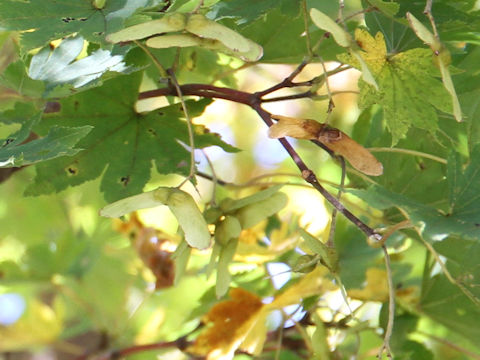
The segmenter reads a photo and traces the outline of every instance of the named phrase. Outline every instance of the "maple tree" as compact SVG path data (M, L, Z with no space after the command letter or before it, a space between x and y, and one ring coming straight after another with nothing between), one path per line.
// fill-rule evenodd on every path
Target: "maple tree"
M253 358L298 359L388 358L403 359L479 359L480 317L480 213L479 48L480 8L475 0L399 1L243 0L53 0L33 1L5 0L0 3L0 116L2 139L0 157L0 355L14 359L25 351L61 359L172 358L242 359Z

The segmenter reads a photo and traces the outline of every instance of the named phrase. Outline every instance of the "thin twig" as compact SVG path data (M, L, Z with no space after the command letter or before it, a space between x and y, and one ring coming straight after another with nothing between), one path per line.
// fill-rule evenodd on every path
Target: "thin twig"
M302 0L301 7L304 23L305 35L307 50L309 58L313 58L313 52L311 46L311 41L309 29L309 18L307 8L306 0Z
M264 99L262 99L262 103L266 103L283 101L294 100L305 98L311 98L316 95L315 94L309 90L298 94L288 95L275 97Z
M370 6L364 9L360 10L350 14L342 19L341 21L342 23L346 23L349 20L357 16L368 13L374 11L378 11L378 9L372 6Z
M274 360L279 360L280 358L282 348L283 332L284 326L280 326L278 330L277 329L278 332L276 342L276 347ZM284 313L282 312L283 325L286 321L285 316L284 318Z
M373 247L378 248L384 245L385 243L392 234L397 231L403 229L410 228L414 227L410 220L407 219L402 221L387 228L385 232L383 234L382 240L379 242L377 242L369 244Z
M308 59L304 59L295 69L290 75L281 82L271 87L259 92L254 93L254 94L257 98L261 98L266 95L286 87L292 87L292 82L295 77L303 70L308 63Z
M387 326L385 332L383 344L377 356L380 360L385 351L388 358L392 358L390 347L390 340L393 330L395 311L395 290L393 282L390 259L386 245L381 245L384 253L385 264L387 275L389 298L388 315L388 319Z
M198 12L203 5L204 4L204 0L199 0L198 4L196 6L193 10L192 12L193 14Z
M310 90L305 92L297 94L281 96L264 99L262 99L262 103L275 102L282 101L299 99L304 98L310 98L316 100L325 100L337 95L349 93L350 94L358 94L358 91L347 90L345 91L340 91L332 92L329 97L329 95L328 94L324 95L318 95Z
M212 162L204 149L202 149L202 152L209 166L212 173L212 180L213 184L212 197L210 201L210 205L213 206L215 206L216 202L215 200L216 196L216 191L217 185L219 182Z
M337 213L337 209L333 209L331 216L330 228L328 240L327 239L326 245L331 248L335 247L334 239L336 226ZM340 200L343 189L345 181L346 173L346 169L345 160L342 156L338 156L341 164L341 179L339 188L337 194L337 198L339 202Z
M339 4L338 17L337 22L343 22L343 10L345 6L344 1L345 0L339 0Z
M135 39L134 43L145 52L155 65L159 71L162 78L167 78L167 72L163 66L158 60L151 52L149 49L140 42L136 40Z
M328 125L331 115L332 111L335 106L333 99L332 93L329 84L329 76L326 76L325 83L325 85L329 101L327 111L327 117L325 121ZM324 74L327 74L327 70L324 62L321 56L317 57L319 58Z
M381 235L376 232L344 207L342 203L341 203L320 184L316 176L312 170L310 170L289 142L284 138L279 138L278 140L290 156L301 172L303 179L309 183L328 200L327 201L331 204L361 230L371 239L379 241L381 240ZM258 104L253 103L252 107L269 127L273 125L273 122L271 118L271 114L266 111Z
M299 178L303 179L300 175L296 174L286 173L277 173L265 174L252 178L248 181L241 183L235 183L229 182L216 178L216 179L211 175L204 173L198 170L195 175L211 181L216 181L218 185L235 188L243 188L259 186L265 187L266 186L278 185L282 184L286 186L296 186L305 187L314 190L310 185L304 182L300 183L295 183L284 181L269 181L265 182L259 181L265 178L284 176L289 177ZM323 184L329 185L333 187L338 188L340 184L324 179L319 179L319 182Z
M199 84L193 84L178 86L178 89L170 87L150 91L139 94L139 99L149 98L157 96L174 95L178 96L177 90L180 89L182 95L195 95L210 98L220 98L247 105L257 112L268 127L274 124L271 118L271 114L264 110L261 106L261 96L285 87L282 83L264 91L258 92L253 94L241 91L209 85ZM315 174L307 166L289 142L284 138L279 139L279 141L295 163L301 172L303 179L309 183L351 222L366 234L369 238L377 241L381 240L381 235L364 223L352 213L320 184ZM305 60L297 68L284 82L287 83L301 71L306 64Z
M141 352L155 350L173 348L177 348L183 351L188 345L186 337L182 337L176 340L168 342L162 342L147 344L130 346L119 350L110 351L100 356L92 358L98 360L113 360L126 357L126 356ZM84 355L77 358L76 360L86 360L93 357L89 355Z
M188 177L178 186L180 187L186 182L191 179L195 176L195 152L194 154L195 149L194 138L193 126L192 121L189 115L187 107L183 96L182 91L176 79L175 75L170 68L167 72L176 90L178 96L180 100L187 124L189 144L190 148L190 168Z
M432 13L432 8L433 0L426 0L426 5L423 12L428 18L430 22L432 27L433 33L436 39L439 39L439 35L438 34L435 23Z

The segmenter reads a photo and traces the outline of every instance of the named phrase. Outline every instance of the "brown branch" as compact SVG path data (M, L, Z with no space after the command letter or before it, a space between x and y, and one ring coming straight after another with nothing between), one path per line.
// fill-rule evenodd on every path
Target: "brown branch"
M216 98L228 100L246 105L250 105L253 97L253 94L233 89L204 84L188 84L179 86L183 96L196 96L208 98ZM172 85L164 88L143 92L139 93L138 100L155 97L166 96L177 96L176 90Z
M280 83L260 92L250 93L233 89L204 84L189 84L179 85L179 89L183 95L197 96L201 97L222 99L247 105L257 112L267 126L269 127L274 124L271 118L271 114L262 108L261 103L269 101L261 98L264 96L278 90L288 87L303 86L304 83L294 83L293 80L304 68L309 63L305 60L286 78ZM356 226L366 234L368 238L374 241L381 241L381 235L376 232L344 207L342 203L334 196L327 191L319 182L313 171L309 169L287 139L281 138L278 140L290 156L297 166L301 173L304 180L311 184L317 191L321 193L334 208L341 213ZM140 93L137 99L143 99L161 96L177 96L177 89L170 84L167 87ZM324 150L328 151L330 155L333 155L331 151L327 150L324 146L320 145ZM318 145L320 142L312 141Z
M304 180L311 184L314 188L322 194L327 200L331 204L348 219L361 230L370 238L379 241L381 236L344 207L338 200L338 199L328 192L319 182L314 172L310 170L286 138L280 138L279 141L295 163L300 171ZM262 108L259 103L257 104L253 104L252 108L256 111L269 128L274 122L272 121L269 113Z
M254 95L259 99L266 95L281 89L291 87L300 86L293 83L293 79L303 70L308 63L308 61L304 59L290 75L281 82L271 87L259 92L256 92Z

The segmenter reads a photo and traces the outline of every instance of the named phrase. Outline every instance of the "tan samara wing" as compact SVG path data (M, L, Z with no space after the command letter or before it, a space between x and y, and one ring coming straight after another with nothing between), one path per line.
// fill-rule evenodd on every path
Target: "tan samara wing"
M315 120L296 118L278 115L272 115L272 118L278 120L278 122L271 126L268 133L270 138L281 138L287 136L292 137L298 139L316 139L319 132L322 128L324 126Z
M318 137L318 140L335 152L346 158L353 167L364 174L372 176L380 176L383 172L383 166L368 150L341 131L332 127L326 126L321 132Z

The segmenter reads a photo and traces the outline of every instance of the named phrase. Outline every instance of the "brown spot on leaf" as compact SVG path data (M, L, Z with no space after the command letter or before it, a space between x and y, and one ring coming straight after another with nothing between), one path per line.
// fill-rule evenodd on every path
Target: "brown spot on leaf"
M61 109L61 105L59 102L55 102L52 101L48 102L47 102L44 109L44 113L50 113L59 112Z
M3 147L7 146L8 145L14 141L14 139L12 138L8 138L8 140L7 138L2 146Z
M187 167L186 166L188 165L186 161L181 161L177 164L177 168Z
M127 186L130 180L130 177L128 176L123 176L125 177L121 177L120 182L124 185L122 186Z
M67 171L67 175L72 176L74 176L78 174L78 168L74 166L70 166L65 170Z

